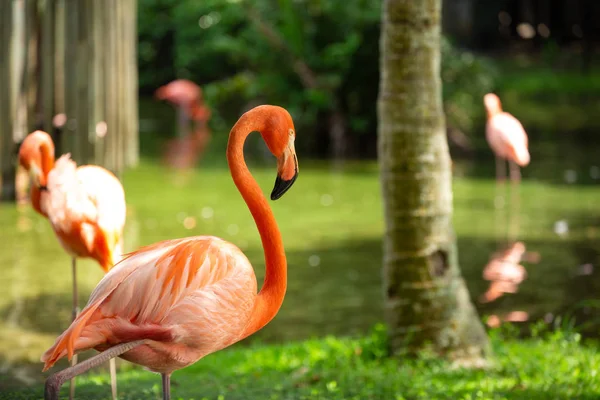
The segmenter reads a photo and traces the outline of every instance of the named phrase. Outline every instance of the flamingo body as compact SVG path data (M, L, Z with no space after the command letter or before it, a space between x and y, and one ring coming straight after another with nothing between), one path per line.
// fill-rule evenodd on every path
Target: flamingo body
M528 137L521 123L512 115L502 110L500 101L497 95L491 93L484 96L484 102L488 115L486 127L486 139L492 150L496 156L513 162L522 167L528 165L530 161L530 155L528 149Z
M101 167L88 165L77 168L75 162L71 160L69 155L62 155L48 174L47 186L48 190L40 193L40 211L47 216L63 248L73 257L94 258L106 272L115 264L122 251L121 246L121 236L125 224L126 214L125 193L119 181L112 173Z
M498 157L511 161L522 167L528 165L530 161L530 157L528 149L528 138L522 125L515 117L504 111L489 118L486 127L486 139L492 150Z
M244 254L233 244L212 236L198 236L188 238L159 242L130 254L105 276L91 295L89 302L71 326L42 357L47 370L62 356L92 348L101 351L111 346L134 339L156 339L150 344L137 347L122 355L124 359L144 366L154 372L168 373L191 364L205 356L242 339L257 297L257 282L252 266Z

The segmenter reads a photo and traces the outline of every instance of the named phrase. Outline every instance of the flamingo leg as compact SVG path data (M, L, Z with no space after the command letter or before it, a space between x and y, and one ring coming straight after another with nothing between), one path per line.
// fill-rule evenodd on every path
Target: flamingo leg
M162 376L163 397L163 400L169 400L171 399L170 392L170 378L171 374L169 373L163 373Z
M117 387L116 366L116 360L112 357L109 361L110 374L112 399L117 400Z
M503 183L506 179L506 164L505 159L504 159L500 157L496 156L496 178L498 183Z
M509 165L511 185L511 198L510 221L509 238L508 236L509 242L514 242L518 234L519 229L520 207L520 201L519 186L521 178L520 167L515 163L509 160Z
M91 369L100 365L105 362L147 342L146 340L139 340L137 341L122 343L110 348L78 364L51 375L46 381L45 388L44 400L59 400L59 395L60 389L63 383Z
M500 208L504 208L504 198L505 186L504 186L506 179L506 163L505 159L496 156L496 192L495 207L496 209Z
M76 262L76 258L72 256L72 276L73 280L72 285L73 285L72 290L72 300L73 304L72 309L72 322L76 318L79 312L78 305L78 296L77 279ZM69 400L73 400L75 392L75 379L71 379L70 383ZM78 359L77 355L74 355L71 361L71 366L77 365L77 359Z
M117 378L116 361L114 357L109 360L109 365L111 384L111 391L113 400L117 400ZM117 254L113 260L113 265L120 261L123 257L124 245L124 241L123 237L121 237L115 248L115 254Z
M504 211L505 207L505 191L506 169L506 160L497 156L495 157L496 165L496 190L494 202L496 234L497 240L497 248L500 249L503 247L504 233L503 227L506 221L505 220L506 216Z
M178 132L179 138L183 138L187 136L188 136L188 114L186 105L182 105L177 108L178 112Z

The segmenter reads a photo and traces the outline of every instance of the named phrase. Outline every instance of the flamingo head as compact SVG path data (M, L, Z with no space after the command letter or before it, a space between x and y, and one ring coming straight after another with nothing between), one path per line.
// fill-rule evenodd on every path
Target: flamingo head
M501 112L502 112L502 108L500 99L499 98L496 94L492 93L489 93L484 96L484 104L488 114L488 116L492 116Z
M34 184L40 189L45 190L46 188L48 172L52 169L54 161L54 144L49 134L43 131L38 130L28 135L20 146L19 153L19 163L29 173Z
M294 144L296 135L294 125L290 114L283 108L275 106L264 106L255 108L256 110L265 112L266 116L263 129L261 133L266 144L270 151L277 159L277 176L273 190L271 194L271 200L278 200L292 186L296 179L298 174L298 163Z

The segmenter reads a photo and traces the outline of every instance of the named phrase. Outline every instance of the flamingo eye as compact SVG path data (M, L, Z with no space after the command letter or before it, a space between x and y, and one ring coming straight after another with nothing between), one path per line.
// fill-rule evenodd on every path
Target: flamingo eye
M295 134L294 129L289 129L289 136L293 136Z

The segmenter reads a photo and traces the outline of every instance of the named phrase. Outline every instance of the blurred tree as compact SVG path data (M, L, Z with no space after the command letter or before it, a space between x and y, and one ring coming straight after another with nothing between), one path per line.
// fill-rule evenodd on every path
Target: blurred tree
M440 22L441 0L384 0L382 9L381 76L378 107L379 123L379 154L386 226L384 241L384 286L386 297L386 314L389 328L392 350L397 351L407 346L412 351L416 351L428 344L437 352L462 361L481 362L488 350L488 340L484 329L472 304L458 265L456 245L452 225L451 163L445 134L440 75Z

